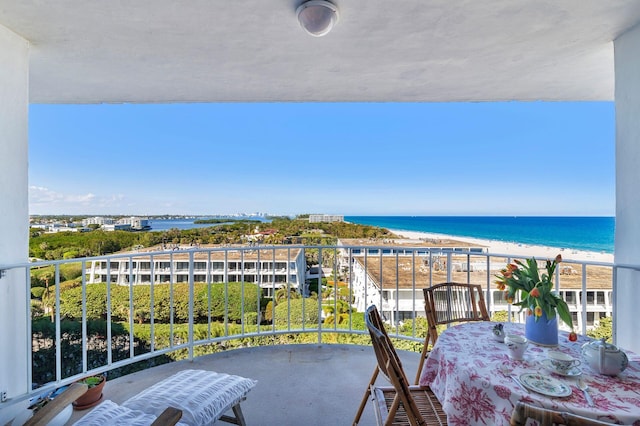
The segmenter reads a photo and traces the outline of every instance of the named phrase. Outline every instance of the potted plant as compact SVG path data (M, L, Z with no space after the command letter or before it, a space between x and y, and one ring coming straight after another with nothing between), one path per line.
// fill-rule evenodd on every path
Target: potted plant
M530 341L543 345L554 346L558 344L558 331L557 316L573 330L572 318L566 302L553 291L553 283L552 278L558 264L563 260L560 254L552 262L547 259L544 272L540 273L537 262L535 258L527 259L523 262L518 260L501 270L501 274L497 276L496 284L499 290L504 290L506 300L516 306L520 306L520 310L527 309L527 318L525 326L525 335Z
M106 375L96 375L85 377L77 382L88 384L88 388L87 392L76 400L73 404L74 409L78 410L82 410L90 408L98 404L102 398L102 391L106 382Z

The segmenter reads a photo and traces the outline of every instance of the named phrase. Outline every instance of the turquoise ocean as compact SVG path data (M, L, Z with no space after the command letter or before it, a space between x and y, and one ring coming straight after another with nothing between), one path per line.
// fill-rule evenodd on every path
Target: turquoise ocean
M495 217L485 216L345 216L346 222L376 226L389 229L433 233L500 241L597 252L614 253L615 217L541 217L523 216L515 217L499 216ZM162 231L174 228L187 229L213 226L209 224L194 224L194 219L151 220L152 231Z
M515 217L491 216L345 216L345 221L359 224L376 226L388 229L433 233L525 244L599 252L614 253L614 243L615 217L547 217L519 216Z

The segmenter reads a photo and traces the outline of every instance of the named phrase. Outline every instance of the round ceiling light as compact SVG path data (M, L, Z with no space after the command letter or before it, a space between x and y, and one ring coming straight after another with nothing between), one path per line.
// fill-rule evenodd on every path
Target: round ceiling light
M324 0L310 0L300 5L297 9L296 13L301 27L309 34L316 37L320 37L325 35L330 32L338 20L338 10L336 6L329 2Z

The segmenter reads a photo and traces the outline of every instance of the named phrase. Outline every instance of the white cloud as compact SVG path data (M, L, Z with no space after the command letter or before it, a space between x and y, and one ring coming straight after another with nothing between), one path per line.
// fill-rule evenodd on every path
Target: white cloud
M85 194L68 194L55 191L46 187L38 186L29 186L29 205L31 214L87 214L100 213L104 214L113 213L117 214L121 212L121 203L125 198L122 194L111 195L106 197L98 196L90 192Z

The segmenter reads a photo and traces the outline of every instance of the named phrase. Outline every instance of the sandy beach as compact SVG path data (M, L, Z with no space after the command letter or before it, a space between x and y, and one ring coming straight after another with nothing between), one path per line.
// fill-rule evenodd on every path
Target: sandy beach
M437 239L448 239L455 240L479 246L486 247L488 252L494 254L521 257L534 257L542 259L554 259L560 253L565 261L612 262L615 260L613 254L584 251L543 246L504 242L495 240L488 240L440 234L388 229L393 233L404 238L412 240Z

